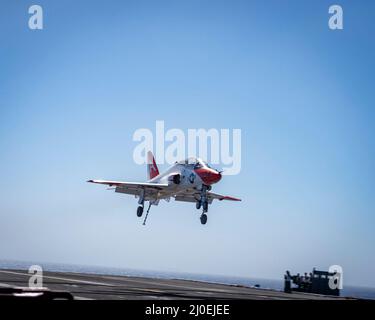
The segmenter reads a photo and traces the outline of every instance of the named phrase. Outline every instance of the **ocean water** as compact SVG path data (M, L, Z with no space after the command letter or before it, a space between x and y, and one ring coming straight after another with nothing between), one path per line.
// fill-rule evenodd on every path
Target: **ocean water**
M215 275L195 274L187 273L167 272L121 268L90 266L55 263L47 263L32 261L28 261L0 260L0 269L12 269L27 270L31 265L36 264L42 266L43 270L47 271L64 272L83 273L107 275L118 275L170 279L175 279L192 280L216 283L229 284L234 285L253 286L257 285L264 289L270 289L282 291L284 284L283 280L263 279L255 278ZM341 296L349 297L353 297L365 299L375 299L375 288L355 286L344 286L343 290L341 290Z

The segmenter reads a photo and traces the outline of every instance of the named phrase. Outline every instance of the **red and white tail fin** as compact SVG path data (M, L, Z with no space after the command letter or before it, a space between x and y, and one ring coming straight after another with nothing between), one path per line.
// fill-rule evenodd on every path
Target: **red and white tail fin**
M159 175L159 171L157 166L153 155L151 151L148 151L147 156L147 171L148 177L147 177L149 180L152 179L158 175Z

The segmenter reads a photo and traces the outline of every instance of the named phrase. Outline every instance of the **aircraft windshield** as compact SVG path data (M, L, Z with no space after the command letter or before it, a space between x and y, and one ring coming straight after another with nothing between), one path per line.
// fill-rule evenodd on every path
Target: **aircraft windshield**
M193 158L188 158L184 160L178 162L178 164L186 165L188 164L195 165L197 163L197 159Z

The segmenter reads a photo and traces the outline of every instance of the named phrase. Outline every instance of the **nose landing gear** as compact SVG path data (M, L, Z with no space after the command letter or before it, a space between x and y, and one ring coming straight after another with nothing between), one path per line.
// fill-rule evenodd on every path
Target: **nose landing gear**
M208 210L208 202L206 201L204 201L202 207L203 205L203 213L207 212Z
M203 212L200 218L201 224L204 225L207 223L207 215L204 213Z
M198 211L201 207L201 201L197 201L196 204L196 208Z
M203 186L201 192L201 198L196 203L196 208L199 210L202 206L203 210L202 214L200 217L201 224L205 225L207 222L207 216L206 212L208 211L208 206L207 191L208 187L207 186Z

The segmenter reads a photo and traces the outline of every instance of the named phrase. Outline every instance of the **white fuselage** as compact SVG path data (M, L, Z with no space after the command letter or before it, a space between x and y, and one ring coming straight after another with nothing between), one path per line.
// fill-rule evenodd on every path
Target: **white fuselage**
M147 182L160 183L164 183L168 184L168 188L161 190L158 194L158 199L168 198L179 193L184 192L194 192L197 190L202 190L203 182L199 175L195 172L192 165L174 164L165 171Z

